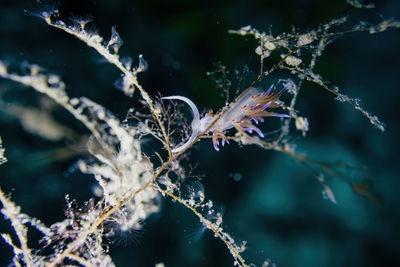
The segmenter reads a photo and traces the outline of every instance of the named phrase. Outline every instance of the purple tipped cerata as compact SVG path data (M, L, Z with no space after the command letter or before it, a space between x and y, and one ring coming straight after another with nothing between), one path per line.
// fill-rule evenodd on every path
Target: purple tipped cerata
M163 97L163 99L175 99L184 101L189 105L193 112L194 117L191 124L192 132L188 140L183 144L173 149L172 152L177 153L183 150L189 145L200 135L208 129L208 133L212 133L212 142L215 150L219 152L219 139L221 139L221 144L230 143L226 134L229 129L234 128L244 136L248 136L254 132L261 137L265 137L262 131L251 122L253 121L256 125L260 122L264 122L264 117L272 116L275 117L289 117L289 115L266 111L267 108L275 108L283 105L279 98L287 88L283 87L279 92L273 85L266 91L262 92L258 88L251 87L247 89L229 105L218 111L215 116L212 112L207 113L201 119L197 108L191 100L182 96L175 96ZM223 115L210 127L219 113Z

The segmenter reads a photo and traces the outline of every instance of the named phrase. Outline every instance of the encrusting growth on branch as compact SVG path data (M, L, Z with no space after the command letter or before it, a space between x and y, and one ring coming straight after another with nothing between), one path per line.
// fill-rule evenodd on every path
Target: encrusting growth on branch
M0 77L32 88L38 92L47 96L66 110L86 127L91 136L87 144L87 151L92 157L80 160L76 165L81 172L93 176L98 186L96 196L102 197L100 201L89 200L79 208L67 197L66 218L47 227L40 221L27 215L0 190L1 212L15 230L17 240L7 233L0 234L5 242L12 247L14 253L13 264L17 266L57 266L71 263L86 266L114 266L104 239L112 237L119 231L140 230L145 220L160 210L162 197L169 197L172 201L180 203L197 217L204 228L212 232L226 247L232 256L234 266L249 266L241 253L247 248L246 241L239 242L226 232L223 223L223 215L211 200L206 201L203 186L199 183L185 184L188 173L182 165L182 155L202 138L211 138L214 149L219 151L221 146L234 142L244 145L255 145L261 148L280 152L312 169L323 190L323 197L333 203L337 203L333 190L329 187L327 179L337 177L350 184L355 191L360 189L360 185L352 181L342 170L350 167L344 163L322 162L297 152L291 133L292 128L306 135L310 128L310 121L296 109L300 90L309 82L316 84L335 95L338 101L348 103L370 120L371 124L383 132L384 124L374 115L360 107L359 100L342 94L338 88L325 81L314 69L327 45L347 33L358 32L379 33L391 28L400 28L400 21L388 20L372 25L363 22L347 27L347 16L332 20L304 33L286 33L274 36L248 26L228 32L242 36L252 36L258 44L254 51L260 63L257 73L258 77L244 87L238 86L235 100L229 99L231 82L226 80L228 71L220 63L220 68L225 80L216 80L218 88L222 89L227 98L224 106L214 114L211 110L201 115L193 100L180 95L165 96L157 103L138 82L138 75L149 67L141 54L138 58L138 64L134 68L131 58L119 56L123 42L115 27L111 27L111 38L106 40L87 26L93 19L73 16L70 23L61 20L57 8L44 11L27 13L41 18L49 25L74 36L96 51L123 73L114 85L130 98L138 90L147 113L133 114L134 107L129 112L136 121L134 125L128 125L127 120L121 122L114 114L99 104L85 97L70 98L66 91L66 86L59 76L49 73L35 64L24 64L27 73L12 72L6 62L0 60ZM146 156L142 149L142 137L149 135L162 144L165 153L158 151ZM47 248L41 252L29 247L28 227L36 228L43 236L41 243ZM190 107L193 117L189 126L183 112L168 112L172 101L178 111L175 100L183 101ZM263 128L268 121L277 120L281 125L274 139ZM269 81L267 88L265 79L278 69L288 74L273 83ZM278 61L268 69L264 64L271 54L277 54ZM373 8L371 6L348 0L349 5L358 8ZM0 137L0 165L7 161ZM188 137L176 140L177 132Z

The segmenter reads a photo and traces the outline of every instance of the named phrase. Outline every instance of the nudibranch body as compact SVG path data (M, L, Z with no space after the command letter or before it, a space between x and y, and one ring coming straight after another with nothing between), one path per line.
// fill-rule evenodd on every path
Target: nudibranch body
M194 119L191 123L192 133L188 140L182 145L172 150L173 153L177 153L183 150L201 134L208 129L207 133L212 133L213 146L219 152L219 139L221 139L221 144L230 143L225 134L228 129L234 128L242 134L247 136L247 132L251 134L254 130L260 137L264 137L263 132L251 122L257 124L263 121L263 117L271 116L280 117L289 117L288 115L266 111L265 108L273 108L280 107L284 104L279 100L280 95L284 92L286 88L284 88L279 91L271 86L265 93L260 89L253 87L247 89L229 105L225 107L214 115L211 111L201 118L198 110L195 104L189 99L185 97L176 95L174 96L162 97L162 99L175 99L183 101L189 105L192 111ZM220 117L210 128L210 126L221 113Z

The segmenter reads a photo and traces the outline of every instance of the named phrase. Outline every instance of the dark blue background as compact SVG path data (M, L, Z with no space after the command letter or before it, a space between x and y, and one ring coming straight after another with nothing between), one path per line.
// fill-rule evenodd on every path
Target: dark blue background
M328 182L336 196L337 205L323 199L321 186L314 178L314 173L286 155L251 147L239 147L235 143L215 153L209 140L202 141L190 153L190 164L199 164L192 174L203 175L206 196L224 207L226 231L249 242L244 258L260 266L267 257L281 266L400 266L399 201L399 123L398 116L400 43L399 30L392 29L380 34L357 33L347 35L328 46L316 68L323 77L342 88L344 94L360 98L364 107L381 118L387 124L387 132L381 133L372 127L367 119L349 105L335 101L332 94L306 82L299 96L297 108L302 116L308 117L311 130L305 138L293 131L293 142L297 144L297 151L305 153L311 158L322 161L340 161L360 167L346 174L352 180L367 186L364 192L368 197L354 191L350 183L338 178L330 178ZM257 75L258 59L254 52L256 41L231 35L226 31L248 25L277 34L290 31L293 24L300 33L349 11L345 1L288 1L156 1L59 1L61 15L67 17L71 14L92 15L101 35L108 38L111 26L115 26L125 43L120 54L133 56L135 62L139 53L143 54L149 65L149 70L140 77L141 83L151 95L167 95L178 94L190 97L201 109L212 108L216 110L225 103L214 82L205 72L215 70L215 63L220 61L232 71L247 65L251 72L243 75L244 84L249 84ZM46 25L42 20L25 14L23 10L42 6L32 1L1 1L0 6L0 57L18 66L24 60L38 64L50 71L62 75L71 96L85 96L109 108L122 120L129 108L137 103L112 87L120 74L112 65L96 63L99 55L71 36ZM1 167L0 185L26 213L41 219L48 225L63 218L64 195L69 194L81 203L90 198L94 178L67 171L81 155L59 161L52 157L54 149L72 146L67 142L50 142L25 132L15 118L0 112L0 132L9 162ZM207 232L198 240L189 239L193 232L200 231L197 219L184 208L166 198L161 213L149 219L138 243L125 246L110 244L110 253L117 266L151 266L160 261L168 266L231 266L232 258L223 243ZM379 22L381 14L384 18L399 17L400 3L395 0L377 2L375 10L350 10L351 19ZM0 91L8 90L6 96L22 105L35 105L39 94L2 79ZM8 265L11 259L11 249L0 241L0 266ZM67 114L60 111L61 122L83 132L82 127ZM1 232L10 232L9 222L0 220ZM240 173L242 178L239 182L231 178L232 173ZM267 119L273 129L280 125L273 119ZM150 138L143 148L148 149L152 144ZM31 231L33 241L39 234ZM273 79L266 79L265 84L273 83Z

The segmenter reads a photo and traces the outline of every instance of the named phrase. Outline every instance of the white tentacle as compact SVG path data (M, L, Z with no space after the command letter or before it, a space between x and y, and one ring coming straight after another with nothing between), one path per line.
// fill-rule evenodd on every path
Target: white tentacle
M196 106L191 100L186 97L177 95L172 96L163 97L160 99L166 99L173 100L175 99L183 101L189 105L192 111L194 117L192 123L191 122L192 128L192 133L188 140L182 145L173 149L172 152L174 153L178 153L183 150L194 141L196 137L200 134L193 126L193 125L197 125L200 121L200 115L198 110Z

